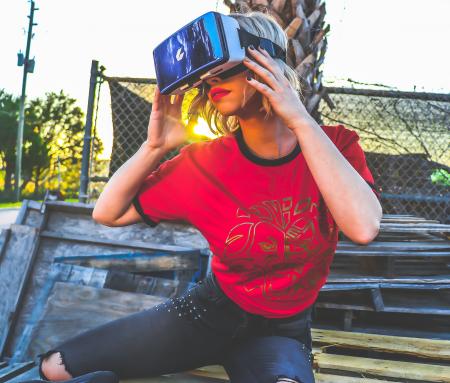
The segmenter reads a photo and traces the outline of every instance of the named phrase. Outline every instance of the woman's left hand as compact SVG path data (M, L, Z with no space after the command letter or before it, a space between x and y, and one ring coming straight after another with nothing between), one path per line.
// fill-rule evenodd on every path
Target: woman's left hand
M259 47L247 50L255 58L256 62L246 57L243 62L252 71L263 79L265 83L260 82L253 78L247 77L247 82L268 99L275 113L281 118L288 128L293 130L299 126L303 121L307 122L313 120L298 96L297 92L292 86L275 61L265 50Z

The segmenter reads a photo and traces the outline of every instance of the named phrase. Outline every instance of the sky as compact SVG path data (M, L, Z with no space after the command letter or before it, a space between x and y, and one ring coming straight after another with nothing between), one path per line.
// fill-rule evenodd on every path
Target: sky
M46 92L63 90L68 95L78 100L78 105L86 111L91 60L96 59L106 68L105 75L113 76L154 78L152 50L160 42L176 30L204 12L214 10L228 14L228 8L219 0L123 0L36 0L35 23L30 55L36 62L34 73L28 75L27 98L43 97ZM326 0L327 14L326 21L331 27L328 37L328 48L323 68L325 84L337 86L348 78L361 83L379 83L399 90L450 93L450 53L447 47L450 36L450 0ZM0 0L0 88L19 96L21 91L23 67L17 67L17 52L25 52L30 4L28 0ZM102 90L99 109L98 131L105 144L105 155L111 148L111 119L107 92Z

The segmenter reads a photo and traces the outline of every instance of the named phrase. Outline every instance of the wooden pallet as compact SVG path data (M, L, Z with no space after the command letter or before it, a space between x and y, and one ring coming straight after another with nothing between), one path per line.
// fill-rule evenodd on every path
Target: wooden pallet
M317 383L358 383L403 382L450 382L450 341L434 340L404 337L384 336L373 334L333 331L314 328L312 332L313 338L313 346L315 379ZM128 383L144 383L181 382L192 383L228 381L228 377L222 366L206 366L195 370L153 378L124 380ZM28 362L0 369L0 382L17 383L23 380L37 378L37 368ZM409 357L410 361L401 360ZM352 355L356 353L361 356Z
M30 376L37 377L34 364L29 362L32 357L75 333L153 305L169 296L178 296L189 286L189 279L169 280L142 274L149 271L166 272L175 268L182 275L192 276L198 266L195 256L210 254L206 240L194 227L180 223L164 222L154 228L141 224L120 228L112 228L97 224L91 218L93 206L79 203L51 202L42 205L33 201L24 201L15 225L0 234L0 295L8 298L0 301L0 361L0 383ZM448 236L450 226L409 216L385 215L383 219L381 232L376 241L364 247L343 239L339 244L328 282L320 293L317 305L345 313L345 327L350 330L352 313L359 310L376 313L405 311L438 314L448 318L450 247ZM448 343L438 345L438 341L367 334L313 329L316 382L370 382L397 381L426 382L445 381L449 366L448 354L444 349ZM145 381L202 382L222 381L227 379L222 367L210 367ZM69 327L57 319L62 317L72 320ZM115 310L108 312L111 301L115 301ZM76 315L80 308L91 315ZM87 303L86 296L95 298ZM177 251L184 254L177 259Z
M91 218L93 205L59 202L48 202L43 205L34 201L24 200L14 225L2 232L0 246L0 260L2 264L0 271L0 296L7 299L0 299L0 357L11 357L23 351L23 339L33 331L33 314L36 310L36 302L41 302L48 292L49 284L49 270L56 257L67 263L84 263L79 258L71 259L72 256L82 257L86 256L86 262L106 262L95 256L108 254L112 257L122 254L138 253L153 254L144 262L130 262L126 265L122 263L121 268L138 273L167 271L169 266L179 280L191 280L199 268L199 259L202 254L209 254L207 243L203 236L192 226L180 223L163 223L156 228L150 228L143 223L137 224L132 227L112 228L95 223ZM176 257L177 252L183 253L183 257ZM168 254L174 255L169 261ZM187 251L190 255L184 258Z

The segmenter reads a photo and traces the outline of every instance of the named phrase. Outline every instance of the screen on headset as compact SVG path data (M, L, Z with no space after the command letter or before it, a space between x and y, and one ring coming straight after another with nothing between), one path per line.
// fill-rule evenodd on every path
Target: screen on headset
M183 78L190 74L218 61L223 57L223 53L217 23L213 14L207 14L178 31L163 43L156 47L154 53L155 66L159 83L162 89L178 80Z

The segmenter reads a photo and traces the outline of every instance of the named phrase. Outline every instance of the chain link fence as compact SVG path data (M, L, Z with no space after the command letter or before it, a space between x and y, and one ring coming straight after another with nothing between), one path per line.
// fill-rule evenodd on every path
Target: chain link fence
M375 183L381 195L384 214L411 214L445 223L450 223L450 189L448 177L450 170L450 95L425 93L326 87L326 94L319 107L321 118L324 125L342 124L358 133L361 139L360 143L366 154L368 165L374 175ZM135 153L146 138L148 122L156 83L153 79L140 79L103 77L109 86L113 132L112 155L99 166L92 163L88 195L92 201L97 198L105 183L119 167ZM179 150L175 150L161 159L164 161L176 155ZM436 181L439 172L441 181Z
M368 165L374 175L375 183L381 192L384 213L393 214L412 214L450 224L450 183L448 178L450 173L450 95L423 93L344 88L327 88L329 96L321 103L320 114L324 124L342 124L358 133L361 139L361 145L366 154ZM444 181L432 182L439 174L443 176Z

